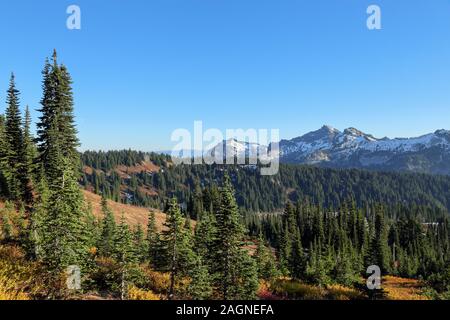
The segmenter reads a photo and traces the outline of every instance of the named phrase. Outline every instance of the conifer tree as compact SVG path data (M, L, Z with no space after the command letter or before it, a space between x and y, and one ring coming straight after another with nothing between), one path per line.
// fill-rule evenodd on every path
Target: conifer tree
M269 280L273 278L277 274L276 265L273 255L270 249L265 245L264 240L262 233L261 233L258 240L257 248L255 253L255 257L258 273L259 278Z
M142 262L145 260L147 252L148 252L147 244L144 237L144 232L141 224L138 224L135 228L133 235L133 241L135 248L135 252L136 258L138 262Z
M302 246L300 232L297 228L294 232L293 237L289 265L291 274L293 278L300 279L305 276L304 275L306 267L306 261Z
M178 204L176 199L172 198L168 204L167 213L167 219L165 223L166 230L163 233L162 238L166 252L167 264L170 271L170 278L169 299L173 299L175 294L174 290L177 279L178 281L178 276L183 275L187 275L189 270L191 269L195 258L192 248L192 244L188 240L190 236L184 228L184 221Z
M215 221L214 216L209 212L207 211L200 214L200 219L197 223L195 230L194 241L195 245L194 247L197 255L201 257L204 264L208 266L210 270L212 269L214 254L211 249L214 245L216 231L215 228Z
M256 267L256 263L242 247L244 236L244 231L230 178L227 174L224 177L223 185L220 191L220 204L216 213L216 229L214 250L215 258L214 272L217 273L216 282L221 298L225 300L230 299L236 299L247 297L251 294L250 290L254 289L255 279L257 279ZM253 270L249 269L253 266Z
M42 222L40 234L41 240L42 260L50 269L55 271L60 272L70 265L84 266L88 252L88 238L85 227L85 215L83 211L83 198L74 172L71 168L69 160L58 153L58 149L49 151L51 158L54 162L54 169L58 169L60 175L49 183L49 195L45 212Z
M36 259L42 259L44 253L42 248L43 244L44 220L47 213L48 204L49 196L49 191L48 186L42 165L41 164L39 172L37 175L38 179L39 179L36 185L36 198L34 202L33 209L30 216L29 231L28 237L29 241L28 251L29 255Z
M156 223L155 210L150 210L148 219L147 230L147 237L146 237L148 252L148 256L150 264L154 266L159 265L158 261L158 257L160 252L160 239L159 235L157 231Z
M23 166L24 182L24 201L27 205L31 206L33 201L33 174L35 171L35 166L34 162L36 157L36 151L34 143L34 139L31 133L31 117L28 105L26 106L23 127L23 147L22 149L24 162Z
M100 255L107 257L113 255L115 245L114 242L116 230L116 224L113 212L111 210L108 205L106 198L102 194L101 204L102 212L104 216L102 223L102 229L100 239L98 246L99 251Z
M134 248L132 235L127 224L126 225L125 218L123 211L122 214L121 219L114 236L114 249L113 256L120 265L121 269L121 278L120 282L121 299L124 300L127 298L128 290L129 272L133 264L136 263L136 257Z
M385 223L384 216L381 208L378 208L376 215L375 214L374 236L371 243L369 255L371 256L370 262L375 265L379 266L383 273L388 273L391 271L390 262L390 251L388 247L388 234L387 227Z
M19 206L20 203L26 202L27 204L31 202L31 192L29 189L29 176L27 170L27 165L24 138L22 126L22 119L19 107L19 91L16 89L14 73L11 76L9 88L7 94L7 107L5 117L4 133L5 143L5 155L7 167L6 176L8 182L10 198Z
M5 137L5 120L4 116L0 114L0 196L7 197L9 192L8 188L7 177L8 172L7 153L7 145Z
M77 131L75 127L73 111L73 96L71 87L72 81L66 67L58 65L56 51L53 52L53 65L47 60L44 67L43 73L43 96L41 100L41 109L39 110L42 114L37 125L38 131L38 136L36 141L38 142L39 157L45 168L49 167L51 160L49 153L53 145L57 144L63 157L67 157L72 168L78 169L79 161L79 157L76 149L79 144L77 136Z
M195 300L206 300L211 298L213 293L212 280L211 276L208 269L206 265L203 264L201 258L197 257L194 267L191 273L191 281L188 290L190 297Z

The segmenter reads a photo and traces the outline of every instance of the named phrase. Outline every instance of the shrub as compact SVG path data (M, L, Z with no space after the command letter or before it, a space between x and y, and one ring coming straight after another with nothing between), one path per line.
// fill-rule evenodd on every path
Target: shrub
M160 296L156 294L149 290L145 291L147 290L140 289L134 286L130 286L128 293L128 296L129 300L161 300Z

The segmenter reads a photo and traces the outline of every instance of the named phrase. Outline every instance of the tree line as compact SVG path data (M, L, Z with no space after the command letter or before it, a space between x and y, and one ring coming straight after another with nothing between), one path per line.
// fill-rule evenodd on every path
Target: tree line
M103 215L101 219L94 218L92 204L86 202L79 186L81 162L74 116L74 106L71 77L66 67L58 63L55 51L52 60L46 60L43 70L42 93L36 137L32 136L30 129L31 119L28 106L23 117L20 108L20 93L16 86L15 75L11 76L7 97L5 115L0 116L0 195L7 207L1 210L1 245L17 245L25 251L28 259L42 265L49 278L45 298L63 297L67 290L60 284L64 281L69 265L81 268L83 290L106 288L123 299L127 298L130 286L143 271L143 264L170 275L167 297L171 299L180 297L179 287L181 282L190 281L183 295L195 299L213 298L234 299L255 299L258 282L256 262L245 247L246 232L238 209L230 179L225 176L211 211L205 212L204 219L198 221L195 231L189 218L184 216L176 199L172 198L165 203L166 220L163 232L157 231L154 210L150 213L146 234L142 226L130 227L126 222L125 213L117 224L104 193L101 204ZM128 153L124 156L120 153L110 153L107 160L94 159L93 167L102 166L110 169L121 161L128 165L144 160L146 156L142 153ZM113 261L105 272L105 262L109 259ZM84 160L89 163L89 154L84 154Z
M176 196L184 206L188 206L197 192L211 185L218 184L224 171L228 172L234 186L239 207L247 214L259 213L282 212L286 202L306 201L325 207L339 207L345 199L353 198L359 208L367 204L381 203L394 206L403 203L414 205L432 206L440 210L450 210L450 177L422 174L383 172L375 172L353 169L342 170L299 165L281 164L279 173L274 176L261 176L253 166L189 165L170 166L170 157L164 155L148 154L148 159L158 164L162 170L150 173L145 172L131 173L125 179L114 171L115 166L105 164L112 163L126 166L129 161L118 161L117 153L124 159L135 157L136 152L127 150L106 153L89 151L82 155L84 165L95 168L91 174L83 173L81 184L99 194L104 193L114 200L142 206L163 207L166 200ZM146 194L141 188L153 190L157 194ZM143 156L130 166L141 163Z

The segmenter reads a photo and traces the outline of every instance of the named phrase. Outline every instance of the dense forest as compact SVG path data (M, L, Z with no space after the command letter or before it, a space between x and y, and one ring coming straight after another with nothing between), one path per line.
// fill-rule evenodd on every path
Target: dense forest
M261 176L254 166L186 165L170 166L170 156L124 150L122 151L98 152L86 151L81 156L83 165L95 169L89 174L84 172L81 184L99 194L103 194L112 199L138 205L162 207L166 199L176 195L180 202L188 206L194 195L207 186L218 185L225 169L231 177L238 203L242 210L247 213L264 213L281 212L288 201L296 202L300 200L326 207L338 207L347 199L351 198L355 200L358 207L376 203L383 203L387 205L395 205L403 203L428 206L450 211L450 177L421 174L382 172L373 172L353 169L341 170L320 168L310 166L281 164L279 173L274 176ZM119 175L115 170L120 164L131 168L145 161L151 161L162 169L155 172L127 172L126 177ZM141 190L149 189L157 193L149 195Z
M0 121L0 299L85 299L92 295L113 299L262 299L270 298L306 299L305 288L319 292L314 298L337 299L342 298L365 299L385 298L384 289L368 290L365 284L367 266L376 265L381 269L383 277L391 275L416 279L422 283L428 298L450 299L450 268L449 177L414 174L376 173L354 170L334 170L300 166L282 165L277 176L270 177L260 176L254 166L174 166L169 156L130 151L86 152L80 155L75 121L71 77L66 67L58 63L56 51L51 61L47 60L43 68L42 97L36 136L30 131L31 121L28 107L22 115L18 91L13 74L7 91L6 110ZM124 212L118 221L108 204L107 199L149 207L148 225L127 225ZM94 216L92 206L83 196L81 186L102 195L100 219ZM74 267L80 270L80 283L69 286L67 281ZM157 229L155 213L158 208L166 213L163 229Z

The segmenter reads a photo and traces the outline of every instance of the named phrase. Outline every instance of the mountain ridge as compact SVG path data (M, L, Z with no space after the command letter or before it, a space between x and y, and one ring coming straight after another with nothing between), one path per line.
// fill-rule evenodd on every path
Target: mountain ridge
M351 168L375 170L404 171L450 175L450 130L440 129L432 133L410 138L377 138L371 134L366 133L353 127L347 128L342 131L328 125L324 125L319 129L291 139L284 139L279 142L280 158L281 163L305 164L336 168ZM234 139L229 139L206 152L213 155L216 150L235 152L238 158L258 153L255 146L259 146L259 152L267 152L267 146L259 145ZM273 150L273 144L270 144L268 150Z

